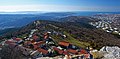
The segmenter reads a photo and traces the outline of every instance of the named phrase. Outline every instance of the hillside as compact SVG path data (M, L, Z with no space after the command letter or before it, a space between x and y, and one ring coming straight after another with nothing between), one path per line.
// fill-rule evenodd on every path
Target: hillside
M45 13L39 12L35 11L37 12L31 12L33 11L29 12L25 11L27 12L15 12L11 13L13 12L7 12L9 13L5 12L7 13L3 12L4 13L0 12L0 30L11 28L21 27L26 25L36 20L36 19L47 20L55 21L56 19L68 16L74 15L76 13L68 12L61 12L63 13L59 12L54 13L56 12L51 12Z
M77 24L83 27L89 28L93 28L93 26L89 25L89 22L94 20L95 19L87 16L69 16L67 17L66 17L58 19L59 22L67 22L65 23L69 22Z
M92 27L89 28L82 25L81 27L81 24L78 22L68 22L70 21L63 22L47 21L39 20L41 21L37 21L41 23L39 25L36 25L36 23L34 23L34 22L27 25L28 26L23 27L19 30L12 33L6 33L5 36L9 38L12 36L15 36L23 38L23 37L28 36L30 31L35 28L39 29L38 34L39 35L40 35L47 31L58 32L62 33L67 35L68 37L68 38L64 40L67 41L79 46L84 48L88 46L91 46L95 48L99 49L104 46L109 45L107 46L111 46L115 45L120 46L120 39L115 36L111 34L107 33L106 32L99 29L95 29L94 27L90 28ZM57 42L61 41L62 40L59 36L53 35L52 36L56 41Z

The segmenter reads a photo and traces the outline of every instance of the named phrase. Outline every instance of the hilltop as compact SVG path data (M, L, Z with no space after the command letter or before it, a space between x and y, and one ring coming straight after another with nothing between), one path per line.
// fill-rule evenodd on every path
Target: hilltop
M83 48L88 47L86 46L91 46L95 48L99 49L104 46L106 45L110 46L114 46L115 45L120 46L119 41L120 43L120 39L115 36L104 31L100 29L97 29L87 23L86 21L82 23L83 20L80 20L84 18L84 19L87 19L88 23L90 19L91 20L90 18L83 17L83 18L79 17L81 18L79 20L78 18L76 22L66 21L62 22L52 21L43 20L39 20L37 21L41 23L40 24L36 26L37 25L33 22L12 33L9 33L9 32L4 35L5 36L9 38L9 37L14 36L21 37L23 38L24 36L28 36L30 31L35 28L37 28L39 30L38 33L43 33L45 31L54 31L58 32L63 33L69 36L66 40L67 41L68 41L74 44L79 46L83 46ZM62 40L61 39L61 38L57 36L52 36L57 42ZM72 18L71 20L76 17L71 16ZM78 20L82 22L77 22ZM83 43L83 45L79 45L82 43ZM66 18L68 19L71 17ZM75 43L77 42L80 44ZM63 19L64 18L60 19L63 20ZM65 17L64 20L66 19ZM85 41L85 45L84 43Z

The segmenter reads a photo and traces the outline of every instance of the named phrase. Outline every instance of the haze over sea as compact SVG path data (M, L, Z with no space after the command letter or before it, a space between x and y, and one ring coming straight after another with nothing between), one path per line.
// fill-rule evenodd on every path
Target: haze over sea
M100 12L88 11L82 11L78 12L74 12L78 14L75 15L82 16L90 16L98 14L120 14L120 12Z
M74 13L74 15L79 16L90 16L98 14L120 14L120 12L103 12L91 11L69 11L70 13ZM0 14L38 14L51 13L66 13L68 11L56 12L50 12L38 11L20 11L16 12L0 12Z

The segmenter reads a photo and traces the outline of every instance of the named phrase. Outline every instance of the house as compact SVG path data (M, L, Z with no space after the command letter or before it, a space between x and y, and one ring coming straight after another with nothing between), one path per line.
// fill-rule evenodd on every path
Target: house
M32 42L31 41L28 41L24 42L24 45L27 46L30 44L32 44Z
M68 51L64 51L63 54L64 55L69 55L69 52Z
M78 54L78 51L71 49L66 50L70 53L74 54Z
M41 45L46 43L44 41L40 41L35 44L36 45L40 46Z
M8 44L15 43L15 42L11 40L7 40L6 42L5 40L5 44Z
M11 48L13 48L17 46L18 45L14 42L16 41L11 40L7 40L6 42L5 40L5 45L7 45Z
M12 39L18 42L19 41L23 39L19 38L14 38L16 39Z
M58 52L58 54L63 54L64 51L59 49L60 48L54 47L53 48L54 50Z
M40 38L39 37L35 35L34 37L33 35L33 40L36 41Z
M46 56L47 54L48 56L48 51L40 48L36 50L38 50L38 51L42 53L42 54Z
M45 33L44 34L44 39L48 39L49 38L49 34L52 32L47 32Z
M19 44L23 44L24 43L22 39L20 38L13 38L13 40Z
M82 54L88 54L88 52L86 50L82 49L81 49L79 53Z
M48 38L47 34L45 37L44 35L44 39L47 39Z
M70 43L65 41L61 41L58 43L61 47L65 48L69 48L70 44Z
M40 47L37 45L32 45L35 47L32 49L36 50Z

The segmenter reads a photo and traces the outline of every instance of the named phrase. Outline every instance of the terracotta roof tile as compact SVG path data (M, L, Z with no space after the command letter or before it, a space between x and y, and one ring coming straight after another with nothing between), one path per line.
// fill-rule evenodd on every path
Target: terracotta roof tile
M70 54L66 51L64 51L63 53L64 55L68 55Z
M35 35L34 37L33 35L33 39L36 40L39 38L39 37Z
M40 45L46 43L44 41L40 41L36 43L36 45Z
M63 54L64 51L59 49L59 48L56 47L52 48L60 54Z
M74 54L79 53L77 51L72 49L68 49L67 51Z
M69 46L70 44L70 43L65 41L61 41L60 43L59 41L59 45L65 46Z
M88 54L88 52L86 50L82 49L80 51L81 54Z
M21 38L17 38L14 40L18 41L23 40Z
M47 39L48 37L49 36L44 36L44 39Z
M13 41L9 41L9 40L5 42L6 44L15 43Z
M26 43L25 41L25 45L28 45L33 43L31 41L27 41Z
M39 48L37 45L33 45L35 50Z

